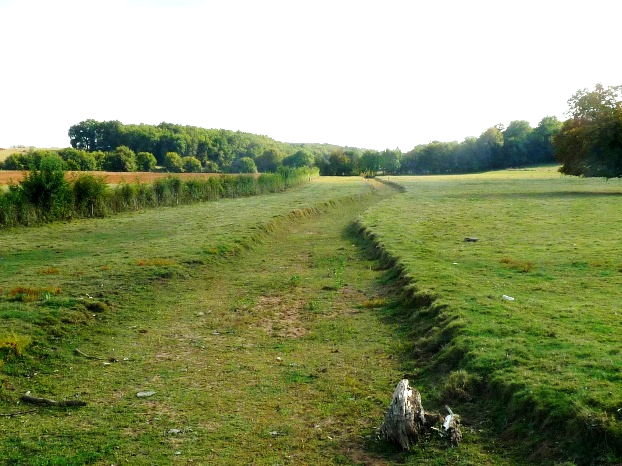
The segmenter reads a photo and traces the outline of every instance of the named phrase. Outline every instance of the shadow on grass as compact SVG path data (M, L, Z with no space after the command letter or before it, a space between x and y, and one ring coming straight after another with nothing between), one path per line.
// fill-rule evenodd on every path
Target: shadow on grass
M622 191L580 191L574 190L568 191L516 192L490 193L480 192L470 196L463 193L449 194L443 194L443 198L458 198L464 201L466 198L487 199L543 199L566 198L597 198L622 197Z

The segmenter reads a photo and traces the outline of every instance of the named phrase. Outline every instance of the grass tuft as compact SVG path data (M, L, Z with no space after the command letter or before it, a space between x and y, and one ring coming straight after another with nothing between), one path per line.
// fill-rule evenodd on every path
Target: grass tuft
M387 304L387 300L384 298L375 298L373 299L367 300L362 303L361 302L361 307L368 309L373 309L385 307Z
M500 262L507 265L512 269L516 270L523 273L531 272L534 268L533 262L529 261L519 261L512 259L508 257L503 257Z
M446 377L442 386L442 399L446 401L455 400L459 400L470 401L473 397L471 392L475 385L475 384L479 379L471 375L466 370L457 370L449 373Z
M11 333L0 338L0 349L4 349L18 357L23 355L25 349L30 345L31 341L30 337L14 334L16 333Z

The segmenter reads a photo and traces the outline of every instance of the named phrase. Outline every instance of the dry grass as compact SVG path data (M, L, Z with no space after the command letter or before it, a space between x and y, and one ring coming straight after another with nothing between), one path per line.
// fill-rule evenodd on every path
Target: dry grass
M25 350L31 343L31 339L28 337L11 333L11 334L0 337L0 349L6 349L10 353L16 356L22 356ZM0 364L0 370L3 366ZM0 363L3 363L1 359Z
M66 179L70 180L79 174L87 173L97 177L103 177L108 185L116 185L123 182L130 183L137 182L146 183L150 183L157 179L164 178L171 175L170 173L150 172L106 172L102 171L74 172L66 172ZM11 183L18 183L23 179L24 173L29 173L26 171L0 170L0 186L5 186ZM175 173L174 176L185 180L190 179L202 179L221 176L221 174L213 173Z

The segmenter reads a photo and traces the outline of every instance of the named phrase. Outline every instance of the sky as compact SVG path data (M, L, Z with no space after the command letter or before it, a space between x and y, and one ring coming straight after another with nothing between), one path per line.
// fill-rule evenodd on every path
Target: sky
M545 115L564 119L568 99L579 89L622 84L619 29L622 6L620 0L523 0L519 1L449 0L0 0L0 146L68 147L68 127L87 119L116 120L129 124L164 122L263 134L284 142L326 143L379 150L400 148L403 152L432 141L461 141L501 122L506 126L513 120L528 120L534 128Z

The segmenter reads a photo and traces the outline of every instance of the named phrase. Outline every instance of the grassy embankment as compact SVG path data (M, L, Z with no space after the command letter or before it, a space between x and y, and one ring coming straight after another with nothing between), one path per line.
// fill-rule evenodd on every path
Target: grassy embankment
M423 367L419 374L431 381L435 371L462 370L453 376L466 399L486 394L497 409L493 414L498 429L510 436L526 436L541 447L540 455L553 457L566 447L579 458L615 463L615 452L622 453L622 347L620 343L622 288L622 210L622 182L618 180L563 178L552 168L505 171L479 175L389 178L405 188L405 193L378 204L364 214L361 223L386 256L394 260L407 286L414 325L414 349ZM464 242L465 237L478 237L478 242Z

